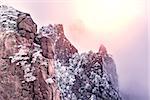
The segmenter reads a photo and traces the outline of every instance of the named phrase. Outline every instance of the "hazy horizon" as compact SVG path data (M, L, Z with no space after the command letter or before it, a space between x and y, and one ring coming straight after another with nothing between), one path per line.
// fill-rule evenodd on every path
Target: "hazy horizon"
M107 13L103 12L93 16L95 14L99 11L98 5L96 9L88 9L88 12L86 9L91 6L91 8L93 7L90 0L87 4L81 4L75 0L42 0L44 1L36 0L2 0L0 3L6 4L15 8L23 12L29 13L39 28L42 26L46 26L49 24L55 24L59 23L64 25L65 34L72 44L81 52L86 52L90 50L98 51L100 44L104 44L110 54L112 54L116 64L119 80L120 89L125 95L130 96L131 100L148 100L148 55L148 27L146 9L147 7L146 0L123 0L121 1L115 0L114 6L119 2L119 4L125 3L124 7L127 7L127 5L131 5L129 9L122 8L121 10L117 10L118 13L115 13L116 7L113 12L109 11L111 9L107 9L108 11ZM95 5L97 1L95 0L94 1L93 5ZM97 3L101 3L102 0ZM134 9L132 11L132 5ZM85 9L82 9L82 5L83 7ZM120 11L123 10L124 12ZM121 15L117 14L120 13ZM128 10L131 9L131 11ZM96 20L91 20L94 19Z

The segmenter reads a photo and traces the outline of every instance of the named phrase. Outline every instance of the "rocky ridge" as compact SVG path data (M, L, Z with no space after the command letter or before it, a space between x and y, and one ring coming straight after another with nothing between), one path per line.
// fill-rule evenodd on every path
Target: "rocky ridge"
M24 13L14 9L14 8L2 5L0 7L0 62L0 90L1 94L0 96L0 100L121 100L119 92L118 80L116 71L116 67L114 62L110 55L107 54L106 48L102 45L97 53L90 52L86 53L79 54L78 51L70 42L65 36L63 28L63 25L60 24L44 26L37 33L37 26L31 18L30 14Z

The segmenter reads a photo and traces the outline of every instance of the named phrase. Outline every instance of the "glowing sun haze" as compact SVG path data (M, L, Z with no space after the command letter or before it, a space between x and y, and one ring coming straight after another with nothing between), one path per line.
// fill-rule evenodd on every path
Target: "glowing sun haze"
M30 13L33 19L37 24L39 29L42 25L47 25L51 23L59 23L64 24L65 34L68 38L76 47L80 52L89 51L89 50L98 51L99 47L101 43L105 45L108 50L113 56L115 60L117 66L117 70L119 78L120 88L123 93L129 97L128 100L148 100L148 68L147 66L148 62L147 58L148 52L148 45L147 40L148 42L147 36L148 37L146 6L146 0L0 0L0 3L6 4L12 6L17 9L21 11Z
M85 23L88 28L98 31L107 32L111 32L119 29L123 27L123 25L125 25L129 23L139 14L143 11L138 3L142 3L140 2L136 3L134 2L138 0L75 0L75 6L77 10L78 17Z
M132 24L136 22L133 22L139 20L136 18L143 14L144 10L144 2L142 2L139 0L75 0L74 7L76 10L76 16L84 23L84 27L86 27L89 31L93 31L90 33L89 33L91 36L96 38L96 40L101 38L99 37L103 37L102 41L100 42L104 43L109 40L110 41L114 41L118 42L122 38L125 36L129 37L129 33L122 32L120 32L125 30L123 29L130 28L131 23ZM131 29L130 30L131 32Z

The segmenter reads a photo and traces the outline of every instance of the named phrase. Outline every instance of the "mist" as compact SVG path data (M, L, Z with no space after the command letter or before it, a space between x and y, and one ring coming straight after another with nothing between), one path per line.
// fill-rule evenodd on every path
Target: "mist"
M25 0L20 0L22 1L16 0L4 0L4 3L8 5L12 6L17 9L24 12L30 13L34 21L38 24L38 28L42 27L40 26L56 23L60 23L64 25L65 34L71 42L78 49L80 53L82 52L86 52L90 50L97 52L99 48L100 44L104 44L106 47L108 51L113 57L115 61L118 75L119 79L119 84L122 96L127 100L148 100L148 87L149 89L148 82L148 56L147 58L148 52L148 28L146 11L146 7L144 9L143 7L143 12L142 14L135 17L133 21L126 26L121 30L116 32L123 34L113 38L106 38L105 39L103 35L101 35L101 31L93 31L87 28L87 27L83 21L76 15L76 10L75 12L73 1L75 0L67 0L63 1L59 0L45 0L42 2L39 0L31 0L33 1ZM98 36L92 35L94 34L98 32L99 34ZM146 0L143 0L143 2L146 2Z

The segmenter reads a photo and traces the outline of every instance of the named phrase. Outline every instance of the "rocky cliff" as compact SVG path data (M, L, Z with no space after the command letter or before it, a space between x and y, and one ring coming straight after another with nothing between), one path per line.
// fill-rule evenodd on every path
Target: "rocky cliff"
M79 54L78 51L70 42L65 36L62 24L43 26L37 33L37 26L34 22L29 14L21 12L11 7L9 7L1 4L0 9L0 81L0 100L121 100L118 87L118 81L115 64L111 56L107 54L106 48L102 45L97 53L91 52Z

